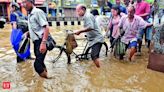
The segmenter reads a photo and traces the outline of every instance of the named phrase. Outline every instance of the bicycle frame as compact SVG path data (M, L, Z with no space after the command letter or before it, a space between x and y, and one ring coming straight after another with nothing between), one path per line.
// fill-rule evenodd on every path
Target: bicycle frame
M72 53L73 55L74 54L77 61L82 60L89 60L89 59L88 55L92 53L89 53L90 49L89 45L88 47L89 42L88 42L87 38L85 39L83 39L87 41L83 50L81 54L79 54L75 53L74 49ZM61 58L62 53L66 53L68 60L67 58L68 62L66 63L71 64L71 57L70 56L71 54L68 54L66 51L66 40L63 45L59 46L56 46L54 47L60 49L60 52L59 53L53 62L54 64L57 60L58 61L59 58ZM106 49L106 53L105 53L107 57L107 55L108 47L106 43L104 41L103 45L104 45ZM66 31L67 33L69 32L67 31Z
M88 44L90 42L86 41L88 42L86 43L84 48L81 54L76 54L73 50L73 54L75 55L76 60L88 60L86 50L87 52L88 47L89 49Z

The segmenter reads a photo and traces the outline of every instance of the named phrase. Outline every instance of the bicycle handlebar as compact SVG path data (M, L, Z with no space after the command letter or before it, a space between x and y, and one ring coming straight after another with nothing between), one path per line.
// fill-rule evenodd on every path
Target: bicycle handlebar
M69 35L74 35L76 33L71 30L65 30L66 34ZM88 37L86 36L88 35L84 35L85 39ZM89 39L87 39L87 40L88 40Z

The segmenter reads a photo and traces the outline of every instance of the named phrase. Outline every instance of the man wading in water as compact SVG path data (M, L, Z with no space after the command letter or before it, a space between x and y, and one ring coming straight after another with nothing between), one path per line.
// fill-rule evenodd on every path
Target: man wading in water
M46 67L44 63L44 61L46 54L47 50L46 43L49 33L49 28L47 20L45 14L42 10L39 9L34 6L34 0L23 0L23 4L26 9L27 10L29 14L28 15L28 20L29 32L27 32L28 35L28 33L30 34L30 38L31 38L34 44L34 51L36 58L34 63L34 67L36 71L41 77L48 78L47 75L47 71Z
M84 23L84 28L79 30L75 30L78 31L74 34L78 35L85 32L87 36L88 42L89 40L89 45L91 48L91 57L97 67L100 67L99 61L100 62L99 58L99 54L101 49L102 44L104 41L103 35L101 34L100 29L99 29L96 21L94 16L91 13L87 12L86 11L86 7L83 5L78 5L76 8L76 12L79 17L83 17Z

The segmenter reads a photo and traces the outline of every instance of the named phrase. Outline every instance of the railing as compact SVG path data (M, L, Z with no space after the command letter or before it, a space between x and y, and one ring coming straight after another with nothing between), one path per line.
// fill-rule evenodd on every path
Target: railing
M50 22L55 21L82 21L82 19L77 17L48 17L48 21Z

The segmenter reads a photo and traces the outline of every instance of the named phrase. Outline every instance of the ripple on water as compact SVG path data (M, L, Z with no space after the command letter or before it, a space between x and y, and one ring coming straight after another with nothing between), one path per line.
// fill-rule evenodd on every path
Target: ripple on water
M0 52L6 52L7 50L8 49L2 48L0 48Z
M7 55L10 54L15 54L15 52L12 48L10 51L9 49L6 53Z
M0 58L6 55L1 53L0 54Z

